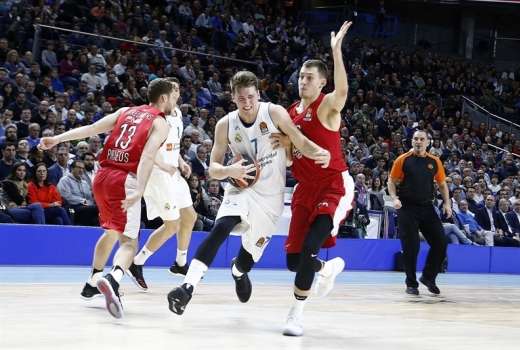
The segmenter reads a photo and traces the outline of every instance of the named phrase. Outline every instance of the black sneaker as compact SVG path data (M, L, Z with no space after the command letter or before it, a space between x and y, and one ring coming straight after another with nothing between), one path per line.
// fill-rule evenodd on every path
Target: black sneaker
M441 293L435 282L427 279L422 276L419 279L419 281L427 287L428 291L432 293L433 294L438 295Z
M135 283L137 287L144 291L145 291L149 288L148 287L144 278L143 273L143 265L137 265L133 263L132 264L127 271L128 275L134 283Z
M102 278L97 281L97 286L100 292L104 295L106 302L106 306L107 310L113 317L118 318L123 318L123 311L122 304L120 299L119 290L119 283L115 280L111 274L107 274Z
M419 296L419 292L418 287L407 287L406 289L406 293L410 295L417 296Z
M91 300L98 296L101 296L101 294L97 287L92 286L88 283L86 283L83 289L80 294L82 299L87 300Z
M169 309L173 312L179 315L183 314L187 305L192 298L193 288L191 285L189 288L187 284L182 284L181 286L174 289L168 293L167 298L169 305Z
M188 266L187 262L184 266L179 266L177 262L174 262L174 264L170 266L169 271L171 274L176 275L180 275L184 276L187 274L188 270Z
M243 273L243 275L239 277L232 274L232 276L235 282L235 290L238 298L242 303L246 303L250 299L252 292L252 285L247 273ZM236 258L232 258L231 269L235 263Z

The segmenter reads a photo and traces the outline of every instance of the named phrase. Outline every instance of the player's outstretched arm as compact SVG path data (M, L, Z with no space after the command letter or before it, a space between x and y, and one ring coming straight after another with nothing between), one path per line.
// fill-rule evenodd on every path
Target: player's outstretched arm
M330 41L334 66L334 91L333 91L325 96L322 106L319 108L327 115L335 116L339 117L339 113L345 105L348 93L348 84L347 73L344 65L342 51L342 46L343 40L348 30L353 23L345 21L340 29L337 33L331 31L331 37Z
M118 118L123 111L127 109L127 107L119 109L115 112L106 116L93 124L84 126L70 130L62 134L51 137L45 137L41 138L39 146L41 149L46 150L51 148L60 143L73 140L81 139L95 135L107 132L112 130Z
M255 166L256 165L252 164L245 166L241 164L246 161L244 159L240 160L233 164L228 166L223 165L224 159L228 146L228 137L227 133L228 129L228 117L223 117L216 125L214 137L214 143L210 157L209 176L215 179L222 180L231 177L238 179L254 179L254 177L246 174L254 170Z
M167 138L169 130L168 125L164 118L156 118L153 123L152 129L142 152L137 171L137 188L135 192L127 196L122 202L122 207L125 211L133 204L139 200L140 200L143 194L154 164L156 154L162 144Z
M324 149L313 142L303 135L293 123L287 111L282 106L271 104L269 108L269 113L280 130L288 136L290 140L301 153L308 158L315 160L317 164L321 164L323 168L329 167L330 159L330 153L328 150Z

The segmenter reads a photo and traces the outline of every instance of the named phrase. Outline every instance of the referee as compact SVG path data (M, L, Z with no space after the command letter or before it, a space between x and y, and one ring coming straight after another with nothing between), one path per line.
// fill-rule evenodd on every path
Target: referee
M443 228L440 219L436 213L433 204L435 190L433 181L438 184L443 200L443 209L447 218L451 217L452 213L448 187L445 181L446 176L441 160L425 151L430 142L428 134L424 131L418 130L413 134L412 143L413 149L398 157L393 164L388 181L388 190L398 214L398 224L403 254L404 265L406 274L406 293L413 295L419 295L418 284L416 277L416 265L420 244L419 229L430 246L430 247L423 273L419 280L434 294L441 294L435 282L438 273L445 258L447 246L443 232Z

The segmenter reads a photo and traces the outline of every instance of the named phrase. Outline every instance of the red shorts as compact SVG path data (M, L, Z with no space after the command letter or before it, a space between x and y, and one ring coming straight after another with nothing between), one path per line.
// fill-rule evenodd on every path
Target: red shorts
M292 214L290 223L288 236L285 245L286 253L300 253L305 239L310 229L312 223L318 215L324 214L332 216L334 226L332 230L331 235L323 244L323 248L333 247L336 242L336 236L339 225L345 218L352 207L352 201L354 196L353 189L353 182L347 170L319 183L305 184L299 183L296 187L292 197L291 208Z
M136 190L137 180L134 175L122 170L111 168L102 168L96 173L93 184L93 192L95 200L99 210L100 225L105 229L114 230L130 238L137 238L139 232L141 215L141 201L137 202L125 212L121 207L121 201L126 198L126 195Z

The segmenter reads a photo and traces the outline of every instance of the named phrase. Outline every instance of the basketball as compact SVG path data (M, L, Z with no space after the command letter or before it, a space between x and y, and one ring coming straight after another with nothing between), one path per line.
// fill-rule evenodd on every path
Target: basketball
M229 164L233 164L238 161L242 159L247 160L242 164L245 166L252 164L255 164L255 169L248 173L248 175L254 176L254 179L237 179L229 177L228 182L235 187L241 189L249 187L254 185L258 179L260 174L260 168L258 163L253 158L246 154L236 154L231 160Z

